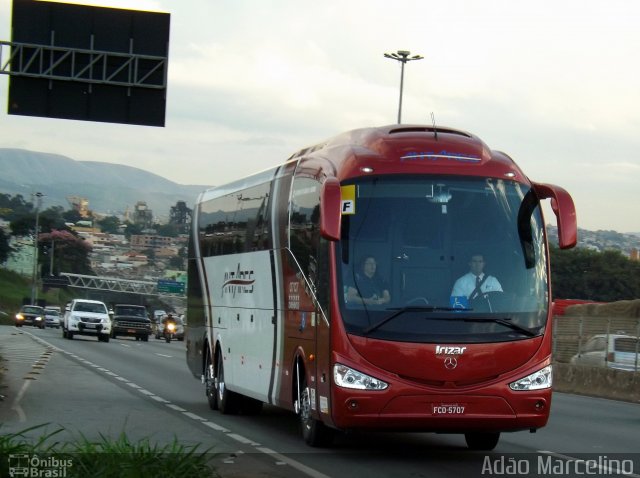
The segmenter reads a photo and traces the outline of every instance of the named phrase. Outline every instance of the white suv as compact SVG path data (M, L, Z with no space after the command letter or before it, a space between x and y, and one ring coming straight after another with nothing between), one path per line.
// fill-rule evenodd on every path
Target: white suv
M596 366L631 371L640 370L640 358L638 354L640 347L639 338L634 336L619 333L617 334L601 334L591 337L582 348L579 354L572 357L571 364Z
M63 324L63 338L72 339L74 335L83 335L96 336L99 341L109 342L111 330L111 322L106 305L102 302L94 300L79 299L75 299L66 306Z

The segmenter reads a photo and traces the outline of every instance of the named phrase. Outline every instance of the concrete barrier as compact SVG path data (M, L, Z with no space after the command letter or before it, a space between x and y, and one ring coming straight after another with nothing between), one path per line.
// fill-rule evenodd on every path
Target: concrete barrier
M553 363L553 387L555 391L633 402L640 403L640 372L633 372L611 369L603 367L594 367L568 364L564 363Z

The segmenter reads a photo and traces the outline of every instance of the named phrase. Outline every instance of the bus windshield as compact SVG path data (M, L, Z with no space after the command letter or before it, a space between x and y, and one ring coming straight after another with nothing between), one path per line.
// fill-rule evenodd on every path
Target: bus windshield
M353 199L352 207L343 216L338 261L341 314L348 333L377 339L412 342L465 343L517 340L541 335L546 325L548 308L548 282L543 220L538 199L528 186L514 181L493 178L436 176L387 176L362 178L342 184Z

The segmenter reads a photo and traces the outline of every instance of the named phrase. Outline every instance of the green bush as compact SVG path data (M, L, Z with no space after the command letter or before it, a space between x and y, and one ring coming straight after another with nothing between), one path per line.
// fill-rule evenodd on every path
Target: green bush
M92 441L84 437L72 443L50 442L62 429L43 435L33 443L26 437L26 433L40 427L32 427L17 433L0 435L0 476L10 476L9 469L11 458L23 457L23 466L30 466L29 458L35 456L45 464L43 468L64 468L65 477L144 478L180 478L190 476L219 476L208 462L215 456L210 449L199 451L197 446L186 446L179 443L175 437L172 443L164 446L154 445L147 439L143 439L136 443L131 443L124 433L114 440L101 436L100 440ZM42 472L49 471L41 468Z

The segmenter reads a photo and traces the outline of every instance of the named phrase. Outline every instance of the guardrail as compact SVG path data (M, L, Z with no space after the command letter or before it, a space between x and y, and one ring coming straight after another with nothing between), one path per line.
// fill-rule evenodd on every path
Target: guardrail
M638 344L640 333L640 318L627 317L570 316L554 316L553 339L553 351L554 369L553 388L557 391L640 403L640 372ZM610 360L615 358L609 355L608 345L613 335L623 335L632 337L626 343L627 348L631 343L632 349L627 351L624 369L618 368L620 364ZM593 350L593 346L599 340L604 346L603 351ZM634 357L629 363L629 357Z

